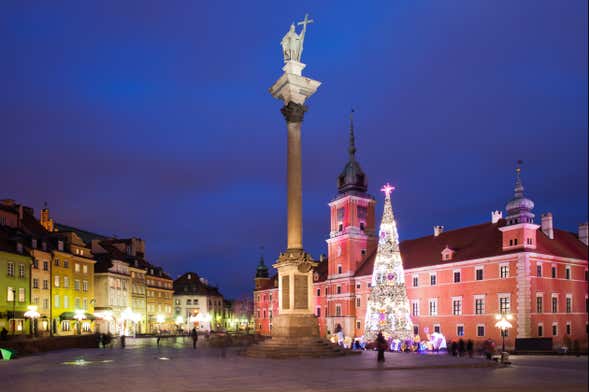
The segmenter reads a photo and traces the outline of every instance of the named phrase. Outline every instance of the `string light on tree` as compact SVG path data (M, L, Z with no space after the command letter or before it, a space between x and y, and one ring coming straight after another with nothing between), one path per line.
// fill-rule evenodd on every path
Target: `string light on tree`
M390 195L395 188L388 183L380 190L385 193L384 211L379 232L379 241L374 266L371 285L371 292L368 299L365 323L366 329L365 336L367 340L374 340L379 331L387 337L402 339L411 339L413 326L410 317L409 306L404 279L404 274L399 245L397 228L392 208Z

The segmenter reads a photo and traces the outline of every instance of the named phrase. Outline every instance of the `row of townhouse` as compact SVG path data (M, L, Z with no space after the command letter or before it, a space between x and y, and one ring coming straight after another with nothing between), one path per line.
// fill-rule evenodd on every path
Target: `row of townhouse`
M513 198L506 205L507 216L503 219L503 211L493 211L489 222L447 231L441 226L435 226L432 235L400 242L400 247L414 333L424 340L431 332L441 332L449 339L469 338L477 341L501 339L501 333L495 326L497 313L513 315L512 329L507 331L506 344L513 347L516 338L552 338L554 346L576 341L581 347L587 348L589 299L588 294L588 224L583 222L575 233L555 228L552 213L542 214L541 224L534 224L533 201L526 197L518 168ZM314 271L314 305L321 333L327 336L341 329L349 339L364 336L366 307L371 288L372 275L378 239L375 217L375 198L367 193L366 177L353 155L338 178L338 193L330 203L330 226L327 261L323 258ZM254 297L254 314L257 332L271 336L273 316L279 314L277 275L271 276L262 259L256 271Z
M8 199L0 201L0 285L0 330L5 329L10 334L68 335L98 332L125 333L151 333L163 330L173 330L173 280L160 268L145 260L145 245L143 240L136 238L125 239L109 238L67 226L53 223L46 206L41 211L39 220L35 218L33 209Z

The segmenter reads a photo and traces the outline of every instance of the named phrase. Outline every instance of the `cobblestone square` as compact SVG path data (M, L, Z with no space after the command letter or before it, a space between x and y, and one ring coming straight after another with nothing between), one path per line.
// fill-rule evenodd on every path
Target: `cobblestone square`
M152 340L145 340L138 343L131 340L126 348L98 349L71 349L0 362L1 391L100 391L121 389L127 391L322 391L558 391L587 391L587 357L557 356L512 356L513 365L506 367L498 367L481 358L458 358L445 355L431 355L387 353L385 365L378 367L375 352L364 352L360 355L323 359L301 359L275 360L246 358L239 355L237 349L222 349L203 347L193 350L188 339L162 339L159 349Z

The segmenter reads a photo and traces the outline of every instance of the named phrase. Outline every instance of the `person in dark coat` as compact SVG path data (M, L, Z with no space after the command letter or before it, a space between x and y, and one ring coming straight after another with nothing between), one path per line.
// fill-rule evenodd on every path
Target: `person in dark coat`
M193 343L193 349L196 349L197 345L198 338L198 334L196 329L194 326L191 332L191 335Z
M459 355L460 357L464 356L465 352L465 343L463 339L461 338L458 343L458 349Z
M387 342L382 333L380 332L379 332L375 341L376 345L378 351L377 362L384 362L385 360L384 353L387 347Z
M123 334L122 334L120 339L121 347L122 348L124 349L126 345L126 336Z
M3 340L7 340L8 338L7 339L8 334L8 330L4 327L3 327L0 333L0 338Z
M458 352L458 343L455 341L453 341L451 346L452 354L453 356L457 356Z
M470 358L472 358L473 357L474 345L473 341L470 339L469 338L466 345L466 349Z

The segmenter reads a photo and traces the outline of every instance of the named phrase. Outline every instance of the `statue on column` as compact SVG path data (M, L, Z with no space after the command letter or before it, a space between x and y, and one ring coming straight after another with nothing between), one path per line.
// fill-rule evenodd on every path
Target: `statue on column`
M301 57L303 49L303 44L305 36L307 24L314 22L308 19L308 14L306 14L304 20L296 24L298 25L303 25L303 28L300 34L297 34L296 31L295 24L292 23L288 32L286 33L281 42L283 53L284 62L292 61L301 62Z

